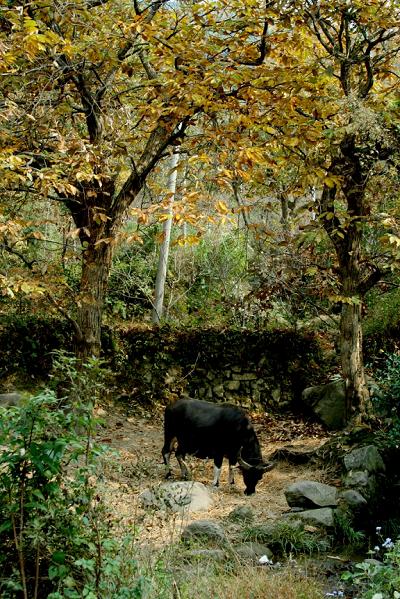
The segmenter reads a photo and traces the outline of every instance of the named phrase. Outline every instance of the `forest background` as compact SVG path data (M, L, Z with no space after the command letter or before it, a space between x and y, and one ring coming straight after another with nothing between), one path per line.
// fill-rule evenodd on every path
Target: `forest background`
M153 320L178 326L299 327L323 314L336 321L342 376L346 382L348 414L366 417L369 403L363 361L362 318L369 308L375 326L386 327L398 304L398 148L399 144L398 3L378 1L298 2L155 2L148 4L83 0L71 3L30 2L1 8L1 243L1 277L3 314L54 312L74 326L76 355L82 360L100 354L102 323L147 322L153 309ZM157 295L165 296L164 308L153 299L159 243L170 255L161 254Z

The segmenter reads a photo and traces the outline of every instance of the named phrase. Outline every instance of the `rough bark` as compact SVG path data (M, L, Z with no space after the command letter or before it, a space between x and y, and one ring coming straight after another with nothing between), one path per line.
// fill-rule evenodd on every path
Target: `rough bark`
M335 213L336 186L325 186L318 206L324 227L334 246L339 263L338 272L342 301L339 342L342 372L346 387L346 410L348 418L364 419L369 410L369 395L366 383L363 361L362 324L362 305L366 288L365 280L363 280L360 262L362 231L362 220L366 212L364 188L366 180L356 150L354 137L344 137L341 146L341 153L332 163L329 174L342 176L342 192L347 204L348 222L342 223Z
M351 303L344 303L342 307L340 326L340 351L342 371L346 386L346 415L347 419L354 417L358 419L364 420L368 412L369 393L366 384L363 360L362 329L361 310L361 304Z
M94 243L90 243L88 247L83 251L82 262L82 269L80 289L78 298L77 323L79 329L79 333L76 337L76 353L79 359L85 361L88 357L100 355L101 346L101 328L105 297L108 281L112 257L112 248L110 243L100 243L97 247Z

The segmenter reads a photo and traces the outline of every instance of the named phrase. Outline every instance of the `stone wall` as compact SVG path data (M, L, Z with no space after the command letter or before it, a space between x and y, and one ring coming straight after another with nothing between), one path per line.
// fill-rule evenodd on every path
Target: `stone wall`
M316 337L311 334L284 331L266 332L199 330L175 332L163 329L144 330L133 330L122 332L119 336L119 349L114 355L123 356L123 363L118 364L120 373L118 387L123 389L127 399L142 402L158 400L164 401L175 395L187 395L214 401L232 401L248 407L268 407L273 408L292 407L299 401L304 388L323 379L322 354Z
M325 381L325 374L331 366L323 356L317 336L304 332L274 331L218 330L214 329L177 331L166 328L124 329L104 327L102 339L105 358L110 361L116 385L112 395L125 397L128 402L146 404L158 401L165 402L173 397L187 395L214 401L232 401L248 407L267 407L272 408L292 407L299 401L304 388ZM69 324L54 317L37 317L27 315L18 319L6 318L0 319L0 390L6 391L17 381L21 387L35 385L37 381L46 381L51 368L53 350L62 348L68 351L73 349L73 332Z

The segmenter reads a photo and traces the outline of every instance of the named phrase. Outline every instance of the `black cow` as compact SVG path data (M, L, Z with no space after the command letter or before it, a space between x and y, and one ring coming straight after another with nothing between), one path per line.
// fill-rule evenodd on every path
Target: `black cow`
M165 409L163 458L167 469L166 477L171 476L170 457L176 439L178 443L175 453L180 466L183 478L189 478L189 471L184 461L185 455L189 454L201 459L212 458L214 462L214 476L213 485L218 486L224 456L229 459L229 483L234 484L233 466L238 463L246 486L245 495L255 494L255 488L263 473L273 468L274 463L264 463L256 434L246 414L241 408L227 404L215 404L205 401L194 399L181 399Z

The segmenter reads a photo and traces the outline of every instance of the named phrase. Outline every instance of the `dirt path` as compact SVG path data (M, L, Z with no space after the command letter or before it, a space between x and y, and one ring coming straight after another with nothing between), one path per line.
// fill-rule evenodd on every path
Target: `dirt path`
M126 532L131 526L140 529L140 538L160 547L176 539L184 525L195 519L210 519L217 520L223 518L238 505L249 505L253 509L256 522L264 522L278 518L288 508L283 491L290 483L300 479L327 481L327 473L308 466L294 466L280 461L276 468L266 474L258 485L255 495L247 497L243 494L244 486L240 474L236 475L236 486L232 489L228 484L228 465L224 462L219 489L214 489L214 504L208 512L193 513L185 515L146 511L140 507L139 495L144 489L154 487L164 482L164 469L161 457L161 449L163 442L163 421L161 412L145 416L127 416L121 411L110 409L99 411L104 423L104 427L98 437L99 441L110 446L114 451L112 456L104 460L103 471L104 497L114 524ZM327 435L320 426L287 416L279 418L266 415L253 417L252 421L257 432L265 460L276 449L289 445L316 448L326 440ZM213 477L213 461L188 459L193 479L208 485ZM174 457L172 463L177 480L180 470Z

